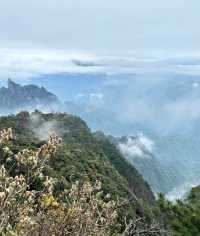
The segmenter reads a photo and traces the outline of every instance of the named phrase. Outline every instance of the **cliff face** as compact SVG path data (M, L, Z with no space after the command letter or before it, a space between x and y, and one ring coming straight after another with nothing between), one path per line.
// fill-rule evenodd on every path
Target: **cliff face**
M45 106L55 104L59 102L57 97L53 94L47 91L45 88L36 86L34 85L30 85L22 86L16 83L9 79L7 88L3 86L0 90L0 107L1 111L3 111L12 112L18 109L31 108L36 108L39 106Z

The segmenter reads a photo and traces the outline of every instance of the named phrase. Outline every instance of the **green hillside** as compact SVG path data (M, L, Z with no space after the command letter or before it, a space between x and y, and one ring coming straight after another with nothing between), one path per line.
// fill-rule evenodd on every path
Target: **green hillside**
M200 223L199 225L200 219L200 186L197 186L191 190L186 199L182 200L178 200L174 203L171 202L166 199L163 194L160 194L158 201L158 203L165 219L172 233L172 235L177 236L199 236L200 234Z
M0 118L0 129L12 127L16 136L14 145L13 146L15 152L27 147L30 148L37 148L46 140L41 140L40 136L48 136L52 132L56 131L63 140L63 144L56 157L51 163L51 167L47 170L52 176L64 178L67 183L84 177L88 178L94 182L97 179L101 180L103 185L103 189L105 193L107 192L111 193L113 197L119 197L129 199L136 195L138 199L148 202L153 202L154 198L153 194L148 184L144 181L142 177L133 166L128 163L118 151L109 141L105 139L104 142L99 142L93 135L84 121L77 117L71 115L58 113L59 114L43 114L37 111L33 113L22 112L15 116L15 115Z
M136 194L136 196L141 196L153 201L154 199L152 192L148 190L150 188L147 182L144 182L143 178L133 166L133 165L128 162L122 155L120 152L112 142L104 135L100 132L97 132L94 134L97 139L100 146L101 147L108 158L110 162L125 179L127 180L128 184L130 190Z

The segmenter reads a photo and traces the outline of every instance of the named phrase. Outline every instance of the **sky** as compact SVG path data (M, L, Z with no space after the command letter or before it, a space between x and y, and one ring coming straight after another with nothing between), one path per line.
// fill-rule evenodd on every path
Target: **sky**
M200 29L198 29L200 3L198 0L170 0L166 1L154 0L61 0L5 0L0 0L0 55L1 59L0 68L0 78L14 77L24 79L42 74L73 73L155 73L167 73L200 74Z
M62 101L71 100L81 103L86 100L94 108L101 109L99 116L112 107L110 116L114 112L117 118L125 124L142 122L146 124L146 119L154 127L159 127L174 130L174 126L182 130L182 124L188 121L195 122L200 118L200 76L200 30L198 26L200 19L200 0L170 0L166 1L156 0L44 0L0 0L0 82L0 86L6 84L6 79L10 78L25 83L35 82L40 85L44 86L59 97ZM179 91L178 96L174 99L175 91ZM189 129L192 124L188 124Z
M184 51L197 50L200 45L200 31L197 24L200 20L199 10L200 8L200 2L197 0L184 1L186 0L169 0L167 1L153 0L71 0L8 0L0 0L0 27L1 31L0 38L0 45L4 48L39 48L86 51L111 53L122 52L128 52L137 50L144 51L160 51Z

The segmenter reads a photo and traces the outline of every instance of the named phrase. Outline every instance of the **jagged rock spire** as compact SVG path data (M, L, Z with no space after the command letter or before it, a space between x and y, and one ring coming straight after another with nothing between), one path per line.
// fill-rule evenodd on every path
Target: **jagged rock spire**
M16 83L12 80L9 78L7 82L8 88L10 90L12 90L20 87L20 85Z

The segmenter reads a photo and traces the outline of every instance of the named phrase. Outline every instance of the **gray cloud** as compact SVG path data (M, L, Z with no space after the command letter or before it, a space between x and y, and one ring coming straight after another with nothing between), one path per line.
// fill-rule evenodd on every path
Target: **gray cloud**
M128 0L122 1L108 0L66 0L28 0L19 0L15 1L11 0L0 1L0 7L1 11L0 18L0 25L1 31L0 42L3 47L22 47L57 48L79 50L111 50L127 51L139 49L145 50L158 49L172 50L177 49L196 49L199 45L200 31L196 26L200 19L199 12L200 2L197 0L186 1L182 0L171 0L167 1L153 0L149 1L143 0Z

